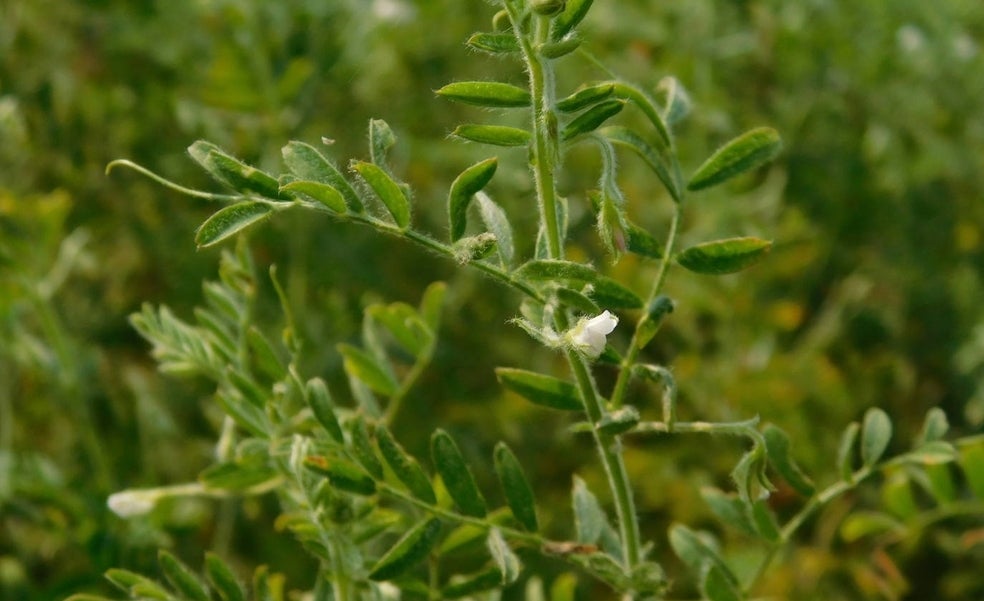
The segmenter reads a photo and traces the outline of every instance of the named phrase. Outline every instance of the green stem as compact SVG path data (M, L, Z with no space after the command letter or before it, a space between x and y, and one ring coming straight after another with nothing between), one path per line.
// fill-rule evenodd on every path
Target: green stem
M105 171L107 175L117 166L121 166L129 168L153 180L166 187L188 196L214 201L226 202L242 200L245 198L241 195L216 194L188 188L166 179L159 175L131 161L124 159L119 159L113 161L108 164Z
M843 480L831 485L811 498L803 508L782 527L779 539L770 546L757 569L754 576L745 587L746 593L751 591L763 576L779 551L787 545L806 520L832 500L853 489L862 482L877 472L891 464L891 462L887 462L875 467L864 467L853 473L850 481Z
M617 409L623 405L626 391L631 375L632 368L635 364L642 349L651 338L651 334L647 340L643 340L640 333L646 330L650 317L647 310L640 317L637 323L627 352L622 361L611 399L612 406ZM646 302L647 308L661 291L665 283L673 253L682 213L682 203L676 205L670 224L666 241L656 277Z
M505 537L525 543L540 548L545 546L549 541L536 534L492 523L486 519L467 516L423 501L400 489L383 482L377 482L377 489L383 493L406 502L422 509L428 513L459 523L472 525L483 529L498 528Z
M759 419L757 418L736 422L717 423L700 421L688 422L675 422L671 425L664 422L641 422L631 431L634 433L699 433L742 436L748 437L756 442L760 441L761 435L756 429Z
M557 199L555 176L556 159L558 152L556 117L553 112L554 92L554 77L550 61L542 61L537 52L538 46L549 41L550 18L534 15L534 31L532 40L522 33L522 21L515 5L506 1L506 6L523 52L529 75L532 106L533 149L531 166L533 172L541 223L546 236L549 256L556 259L563 258L563 248L557 210Z
M535 28L532 41L523 32L517 8L507 1L506 6L524 53L530 78L530 86L533 103L533 131L534 139L532 167L540 212L540 222L546 235L549 255L553 259L563 259L562 237L558 221L555 173L559 153L556 129L556 118L553 112L554 91L552 67L549 61L542 61L535 48L549 40L549 18L534 16ZM640 561L641 549L638 521L631 486L618 437L593 429L593 438L614 500L625 565L630 570ZM586 360L570 349L567 353L568 362L576 380L587 415L593 424L600 423L605 411ZM566 315L561 310L555 314L555 324L559 332L571 328Z
M431 360L435 345L433 341L416 362L401 383L399 388L390 398L385 412L382 418L382 423L388 426L394 422L404 399L420 377L429 365Z
M641 556L641 542L637 516L631 484L622 453L621 438L592 428L592 433L597 451L601 460L614 500L625 564L629 570L639 563ZM592 424L598 425L604 415L604 410L585 360L570 349L567 356L579 388L586 411Z

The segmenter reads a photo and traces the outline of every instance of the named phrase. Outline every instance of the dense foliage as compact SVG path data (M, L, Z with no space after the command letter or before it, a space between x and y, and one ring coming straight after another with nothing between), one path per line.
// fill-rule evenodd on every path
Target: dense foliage
M203 380L163 377L127 317L148 301L189 322L223 284L235 288L249 272L254 317L266 339L279 340L289 306L304 377L320 376L348 407L346 364L364 342L363 309L418 305L430 281L448 281L438 338L418 379L392 435L416 457L430 457L434 428L448 429L470 463L502 456L496 441L505 440L535 486L543 531L560 533L571 520L571 474L577 471L586 490L606 490L588 440L568 434L569 419L524 403L499 385L492 367L504 364L562 374L558 357L509 324L519 300L492 280L402 242L318 215L285 213L250 235L250 252L229 253L217 281L219 251L194 249L195 230L218 206L178 195L130 172L103 173L108 162L123 157L195 189L215 189L184 149L201 138L270 173L284 172L280 150L288 140L331 140L335 158L366 157L366 122L383 116L399 137L387 160L415 191L414 222L426 231L446 231L448 183L488 154L481 146L445 139L459 123L477 121L482 112L435 98L433 91L459 79L497 79L524 86L523 65L466 51L463 41L488 27L495 10L488 3L375 0L88 2L15 0L0 7L0 595L5 599L58 599L78 591L112 594L102 574L113 566L156 576L161 547L203 572L208 548L245 576L264 563L293 590L311 589L317 565L293 538L272 495L230 499L170 497L144 518L122 521L105 506L113 492L193 481L211 464L224 417ZM923 425L927 410L941 408L956 436L978 435L984 423L984 204L984 80L984 6L973 0L919 1L597 1L582 26L585 48L626 79L650 91L668 74L685 87L692 114L677 125L677 145L688 174L727 139L766 123L782 134L784 150L773 164L708 191L686 209L682 248L740 232L777 241L767 259L739 277L670 279L666 292L677 307L641 358L673 367L682 420L734 421L757 415L788 432L798 464L823 488L840 478L833 461L844 429L854 420L876 430L883 409L895 425L887 457L937 439L941 413ZM984 557L981 510L980 439L965 438L955 462L925 470L890 469L809 519L782 561L776 561L757 592L792 598L972 599L984 594L978 567ZM766 552L741 530L720 525L710 508L735 486L729 474L746 448L735 439L628 438L625 452L644 531L657 540L653 556L672 574L677 598L696 593L701 575L688 572L674 553L691 531L703 529L718 537L722 556L744 577ZM584 190L597 187L597 153L576 147L567 157L560 190L570 198L571 249L640 291L650 285L634 256L610 265ZM530 256L537 228L523 151L501 156L494 196L513 220L520 256ZM642 162L626 158L618 167L629 214L646 230L663 232L672 204ZM563 90L611 77L599 64L571 60L557 76ZM803 504L801 488L776 477L769 508L785 521ZM522 560L563 589L569 564L524 553ZM659 396L655 385L634 383L628 393L637 405ZM134 321L145 336L163 315L146 310ZM495 470L474 471L480 490L496 489ZM607 594L605 586L581 579L581 599ZM619 122L639 127L645 118L625 111ZM276 291L266 268L278 264ZM522 584L505 593L522 598Z

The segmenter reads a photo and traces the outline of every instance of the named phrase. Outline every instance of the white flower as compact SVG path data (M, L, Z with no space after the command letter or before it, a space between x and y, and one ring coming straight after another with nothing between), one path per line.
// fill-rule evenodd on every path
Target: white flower
M206 496L223 496L223 491L212 492L207 490L204 485L198 482L186 483L163 487L140 489L128 489L110 495L107 501L108 507L121 518L128 518L146 514L153 510L156 505L161 499L169 497Z
M108 499L107 504L110 509L120 517L125 518L147 514L154 508L160 495L157 490L127 490L110 495Z
M582 319L570 333L570 340L577 349L593 359L601 355L606 345L606 336L614 330L618 323L618 318L607 310L601 314L589 319Z

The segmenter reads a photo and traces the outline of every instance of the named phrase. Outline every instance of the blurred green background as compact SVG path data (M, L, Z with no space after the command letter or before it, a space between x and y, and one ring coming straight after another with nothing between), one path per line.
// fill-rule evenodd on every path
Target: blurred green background
M393 162L414 188L421 229L443 233L445 188L459 171L491 151L444 138L461 121L495 122L498 116L435 100L432 91L451 80L493 78L523 83L519 64L471 54L462 43L473 31L486 30L494 9L487 2L454 0L7 0L0 5L0 599L57 599L79 590L108 591L100 573L115 565L153 573L157 547L170 547L195 566L206 548L217 548L245 570L266 562L299 589L311 583L312 567L287 534L274 531L270 498L223 506L203 501L170 502L145 519L123 522L104 507L114 490L192 480L209 462L220 416L200 383L162 378L126 317L144 302L165 303L184 316L201 300L201 280L215 276L218 253L194 251L193 230L216 207L178 195L130 172L103 173L108 161L125 157L194 188L211 186L183 150L196 139L207 138L254 165L279 173L279 148L289 139L333 138L335 158L364 157L368 118L386 118L400 138ZM757 414L791 432L797 457L822 483L830 481L839 431L871 405L885 408L897 423L896 447L912 439L928 407L943 407L958 434L981 433L984 412L984 6L979 0L667 0L597 1L583 27L587 48L620 75L651 90L664 75L675 75L687 89L695 109L677 135L686 168L694 168L718 145L753 125L771 125L782 133L786 150L774 167L693 198L684 228L683 244L724 236L757 235L777 241L770 259L744 274L715 279L673 273L667 290L679 308L647 354L673 367L680 388L683 419L738 419ZM291 213L262 229L251 240L260 267L278 263L307 345L306 375L323 375L344 391L335 342L357 340L362 305L381 300L415 302L428 282L443 278L453 284L438 359L418 389L396 434L417 452L437 424L454 432L470 457L487 464L494 441L505 438L534 474L549 531L565 533L571 472L579 469L598 492L604 489L587 441L568 437L564 420L503 396L491 372L496 364L559 371L558 360L507 323L519 299L488 281L370 231ZM984 597L979 567L984 561L980 519L953 523L885 548L842 540L836 528L848 506L880 504L862 493L830 508L767 581L766 590L787 599L971 599ZM677 575L681 567L666 549L665 530L671 519L718 532L736 563L755 552L711 521L697 494L701 485L729 486L727 473L742 451L736 442L675 439L634 440L628 452L646 532L657 541L656 555ZM562 190L571 200L577 255L604 263L582 192L597 179L596 157L581 149L571 154ZM536 224L522 151L506 151L492 191L527 240ZM627 156L621 175L633 219L661 237L670 205L655 180ZM560 62L562 93L606 74L582 60ZM612 272L647 290L652 268L624 258ZM781 491L773 503L782 514L796 509L800 500ZM655 391L639 386L633 402L651 411ZM281 327L270 290L265 291L271 333Z

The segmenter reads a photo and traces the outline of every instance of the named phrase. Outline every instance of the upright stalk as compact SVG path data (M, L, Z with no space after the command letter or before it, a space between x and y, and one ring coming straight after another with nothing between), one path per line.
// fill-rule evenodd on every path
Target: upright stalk
M640 332L646 331L647 322L652 318L647 310L640 317L637 323L627 352L621 363L618 377L611 398L612 407L617 409L622 406L632 370L642 349L649 340L643 341L640 336ZM682 213L682 203L678 203L675 207L674 213L671 221L658 272L646 302L647 308L662 291L672 257Z
M542 227L546 238L549 258L563 259L562 231L558 218L555 172L560 158L556 117L553 111L554 99L554 80L551 62L541 59L537 49L549 40L550 18L534 15L532 40L522 31L522 21L514 2L507 1L506 5L523 51L529 75L532 100L533 149L532 164ZM614 502L622 546L624 566L630 571L641 560L641 543L632 490L618 437L593 429L593 439L607 479ZM576 351L568 350L567 359L576 381L589 421L597 425L606 414L588 364ZM555 324L559 332L571 328L568 316L559 310L555 315Z
M557 120L553 112L554 92L554 78L550 61L542 61L536 49L549 40L550 18L533 15L533 42L522 32L522 22L512 2L506 2L507 7L524 54L529 75L532 104L533 134L533 149L532 166L540 216L540 222L544 227L549 256L560 260L564 254L558 217L555 172L558 155Z

